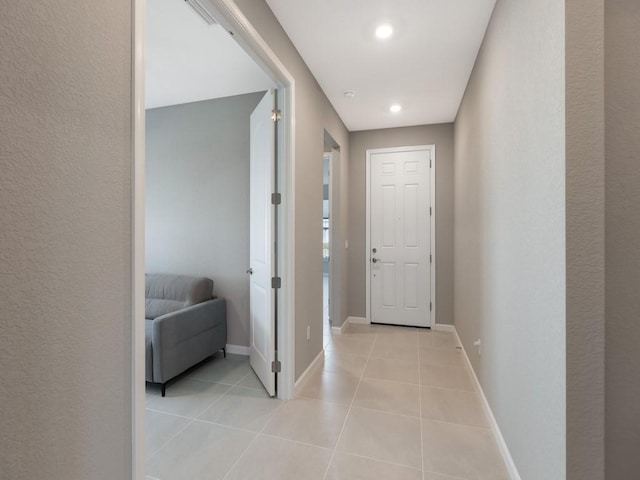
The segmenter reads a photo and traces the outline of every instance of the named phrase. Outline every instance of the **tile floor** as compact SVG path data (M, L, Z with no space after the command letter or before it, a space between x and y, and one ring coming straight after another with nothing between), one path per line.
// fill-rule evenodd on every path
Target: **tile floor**
M375 479L408 480L505 480L509 478L484 414L478 395L453 335L446 332L401 327L350 325L342 335L325 334L325 358L322 366L309 377L295 399L285 402L268 397L248 365L247 357L231 355L208 362L169 386L165 399L154 386L147 386L147 479L170 480L364 480Z

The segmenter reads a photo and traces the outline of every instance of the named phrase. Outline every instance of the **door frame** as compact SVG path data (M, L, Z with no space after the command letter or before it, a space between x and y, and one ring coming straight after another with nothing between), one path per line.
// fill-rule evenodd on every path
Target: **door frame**
M249 55L272 79L277 86L278 106L282 114L276 140L278 152L276 181L282 200L279 207L277 233L277 273L282 279L282 287L276 291L278 305L277 332L278 358L281 362L281 372L277 374L278 398L287 399L293 397L295 374L295 353L294 349L295 329L294 315L295 309L295 184L295 79L232 0L208 0L218 23L226 29ZM144 330L145 216L145 98L144 93L145 71L145 22L146 0L133 0L132 7L133 18L132 31L132 134L133 143L132 184L132 262L131 274L133 293L131 314L132 352L132 402L131 406L132 424L132 479L139 480L145 479L145 377Z
M430 217L430 233L431 251L432 259L430 273L430 291L432 306L430 318L430 328L434 328L437 323L436 286L436 214L437 210L436 205L436 153L435 144L423 145L379 148L371 149L366 149L366 164L365 168L366 186L366 239L365 254L366 276L366 322L371 324L371 281L370 277L371 271L370 255L371 249L371 239L370 233L371 223L370 219L371 211L371 155L379 153L389 153L422 150L431 152L430 185L430 203L432 210Z

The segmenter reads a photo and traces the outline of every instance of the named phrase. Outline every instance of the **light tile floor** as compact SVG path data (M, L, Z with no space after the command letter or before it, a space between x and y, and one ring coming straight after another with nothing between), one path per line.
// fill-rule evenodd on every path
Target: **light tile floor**
M158 387L147 386L147 478L162 480L371 480L507 480L508 476L461 352L451 333L411 328L370 325L349 325L341 336L325 331L325 358L322 366L310 375L295 399L285 402L268 397L248 365L247 357L230 355L210 361L168 386L166 398L161 398Z

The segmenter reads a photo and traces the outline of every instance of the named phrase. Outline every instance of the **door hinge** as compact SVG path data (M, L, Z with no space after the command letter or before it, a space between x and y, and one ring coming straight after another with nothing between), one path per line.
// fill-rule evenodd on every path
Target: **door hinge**
M430 302L430 311L432 311L432 302Z
M281 288L281 277L272 277L271 282L271 286L274 290L275 289Z
M274 373L280 373L281 371L281 362L278 360L274 360L276 361L272 361L271 366L271 371Z
M432 161L430 158L429 164L429 168L432 168Z
M432 207L430 207L430 216L432 216Z
M281 203L281 194L279 193L272 193L271 197L271 201L272 205L280 205Z
M275 110L272 110L271 118L273 122L275 122L281 120L282 116L281 110L277 109L273 109Z
M430 263L432 263L432 254L430 254Z

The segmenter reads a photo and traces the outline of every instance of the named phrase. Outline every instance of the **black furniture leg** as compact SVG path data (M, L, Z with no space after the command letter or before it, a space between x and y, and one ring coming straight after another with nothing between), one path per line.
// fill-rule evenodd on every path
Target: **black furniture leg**
M162 397L165 397L166 387L166 383L163 383L161 386L161 393Z
M226 347L224 347L222 348L223 354L223 358L226 358Z

